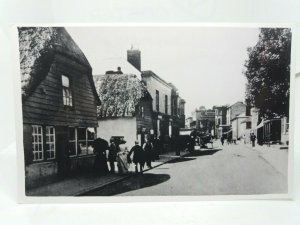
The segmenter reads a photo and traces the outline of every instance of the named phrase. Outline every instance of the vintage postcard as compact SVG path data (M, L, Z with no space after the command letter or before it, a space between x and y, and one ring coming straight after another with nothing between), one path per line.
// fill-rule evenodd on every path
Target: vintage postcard
M225 25L208 24L100 25L81 26L69 25L55 25L19 26L15 27L16 69L16 99L19 112L17 116L19 179L19 189L21 201L30 202L72 201L149 201L219 199L290 199L292 190L293 138L294 103L293 44L294 33L291 26L258 24L254 25L233 24Z

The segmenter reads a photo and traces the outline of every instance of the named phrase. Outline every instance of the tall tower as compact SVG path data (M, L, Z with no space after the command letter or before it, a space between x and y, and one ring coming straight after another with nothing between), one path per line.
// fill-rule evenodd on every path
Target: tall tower
M127 61L134 66L137 70L141 71L141 54L140 50L136 49L135 48L134 50L132 45L130 50L127 50Z

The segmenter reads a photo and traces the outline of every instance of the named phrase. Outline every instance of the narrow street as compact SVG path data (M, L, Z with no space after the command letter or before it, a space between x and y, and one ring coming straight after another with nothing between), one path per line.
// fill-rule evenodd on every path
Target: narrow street
M167 163L146 172L142 175L137 175L119 183L105 187L105 188L89 193L90 196L109 196L113 195L134 196L150 196L183 195L207 195L266 194L287 193L287 152L282 152L284 156L281 160L281 162L269 160L259 151L253 148L249 145L240 144L234 145L214 146L214 149L198 150L193 154L189 154L183 158L177 158Z

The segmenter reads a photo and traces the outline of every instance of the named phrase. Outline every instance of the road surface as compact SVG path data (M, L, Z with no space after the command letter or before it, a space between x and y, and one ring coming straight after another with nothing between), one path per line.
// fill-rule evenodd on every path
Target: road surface
M124 181L87 194L93 196L109 196L113 195L134 196L158 196L191 195L230 195L267 194L286 193L288 188L287 185L287 172L282 170L282 165L285 164L287 169L287 157L282 157L278 163L281 167L277 167L276 162L270 161L249 145L239 144L237 145L227 145L216 147L212 149L198 151L183 158L178 158L170 162L148 171L141 175L136 175Z

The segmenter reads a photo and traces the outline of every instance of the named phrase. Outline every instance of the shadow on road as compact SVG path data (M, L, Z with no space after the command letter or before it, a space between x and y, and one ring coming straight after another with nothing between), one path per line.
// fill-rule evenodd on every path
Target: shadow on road
M212 150L197 150L193 152L188 154L188 155L185 156L187 157L191 157L189 156L195 157L199 156L212 155L221 150L223 149L214 149Z
M156 185L165 182L170 179L170 175L166 174L155 174L145 173L147 174L137 175L132 177L128 179L113 185L110 185L99 190L92 192L86 194L85 196L110 196L119 194L131 191Z
M188 158L182 157L184 158L177 158L172 160L166 163L169 164L176 163L188 161L194 160L197 158Z

